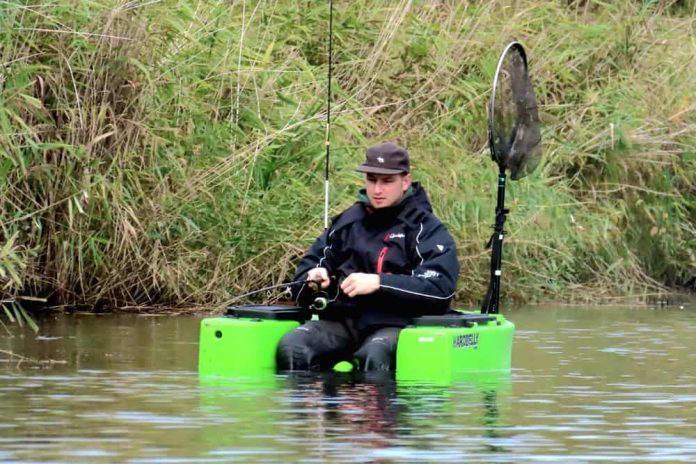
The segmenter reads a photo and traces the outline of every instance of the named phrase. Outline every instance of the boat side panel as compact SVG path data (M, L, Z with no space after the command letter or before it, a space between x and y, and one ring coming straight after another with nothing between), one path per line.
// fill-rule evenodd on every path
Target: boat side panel
M218 318L208 318L201 321L199 345L199 373L205 375L233 375L261 373L267 371L276 371L276 348L283 335L299 326L298 321L267 320L226 317Z
M430 326L408 327L401 332L397 350L397 366L396 375L398 380L446 381L451 380L457 373L478 371L509 370L511 366L512 343L515 325L500 316L497 322L483 325L475 324L471 327L444 327Z

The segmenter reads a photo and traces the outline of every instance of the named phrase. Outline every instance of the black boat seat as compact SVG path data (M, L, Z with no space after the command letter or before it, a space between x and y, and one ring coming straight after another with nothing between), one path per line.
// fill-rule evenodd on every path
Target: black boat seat
M228 308L225 315L229 317L246 318L261 320L293 320L301 323L311 318L311 314L307 311L299 307L280 305L245 305L241 306L232 306Z
M484 325L497 320L496 315L486 314L449 313L442 315L428 315L414 318L413 323L414 326L434 326L457 327L471 327L475 324Z
M228 307L225 315L229 317L244 318L260 320L293 320L301 323L311 319L311 312L295 306L279 305L243 305ZM431 315L421 316L413 319L413 326L472 327L474 324L485 325L497 319L495 315L485 314L459 313L454 311L443 315Z

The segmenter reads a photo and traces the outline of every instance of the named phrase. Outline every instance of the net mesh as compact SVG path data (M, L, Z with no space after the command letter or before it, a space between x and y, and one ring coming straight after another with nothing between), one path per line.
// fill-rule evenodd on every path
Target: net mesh
M535 170L541 160L541 139L540 124L537 105L533 87L527 71L526 59L521 45L514 43L503 52L494 83L493 94L489 109L489 132L491 155L499 165L510 170L512 180L519 180Z

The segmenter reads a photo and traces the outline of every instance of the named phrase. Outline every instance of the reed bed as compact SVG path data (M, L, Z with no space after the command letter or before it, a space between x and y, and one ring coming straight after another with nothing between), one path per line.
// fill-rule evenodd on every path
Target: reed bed
M270 0L225 2L172 0L164 1L56 0L0 3L0 283L7 313L20 316L26 305L81 306L96 310L124 307L218 307L240 291L289 280L300 256L322 229L328 3ZM484 248L494 217L496 172L486 146L486 104L498 54L509 40L520 40L527 48L543 121L544 161L535 174L510 186L503 296L508 301L639 299L696 286L696 5L695 1L435 2L358 0L335 2L331 211L337 213L352 202L362 180L353 170L371 143L394 139L412 152L415 177L427 186L436 211L457 239L462 270L457 297L458 305L477 304L487 284L489 256Z

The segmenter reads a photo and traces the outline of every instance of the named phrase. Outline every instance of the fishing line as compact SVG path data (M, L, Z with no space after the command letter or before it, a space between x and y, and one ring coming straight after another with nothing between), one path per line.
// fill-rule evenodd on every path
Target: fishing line
M237 296L226 302L224 306L227 306L234 302L247 297L282 287L288 287L297 284L314 284L318 286L321 281L305 279L272 285L251 291ZM319 311L324 309L328 306L329 300L327 293L323 291L317 290L312 302L309 307L313 310Z
M300 284L317 283L317 281L313 280L301 279L303 280L298 280L284 283L276 284L265 287L258 289L253 290L249 292L239 295L227 301L225 305L228 305L243 298L261 293L267 291L282 287L286 287L291 286L296 284Z

